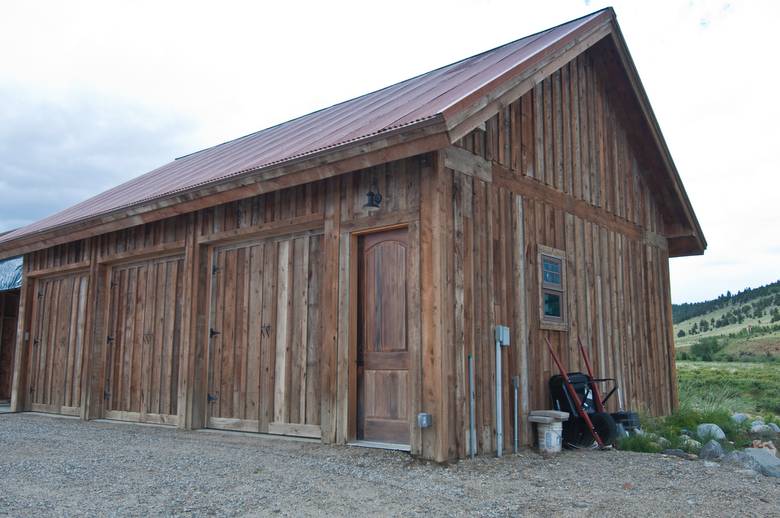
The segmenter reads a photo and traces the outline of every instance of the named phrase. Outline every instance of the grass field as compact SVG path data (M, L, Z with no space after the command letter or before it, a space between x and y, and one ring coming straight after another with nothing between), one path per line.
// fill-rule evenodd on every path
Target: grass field
M753 414L780 416L780 363L740 362L707 362L677 361L679 394L681 405L706 411L718 408L732 412L742 412Z
M681 434L686 431L695 431L699 423L713 423L722 428L729 442L721 444L728 450L750 446L752 438L749 433L750 419L740 425L731 420L731 414L739 412L762 417L768 422L778 422L780 418L780 362L711 362L677 361L677 368L680 404L679 409L669 416L659 417L642 416L642 429L649 433L642 435L631 435L620 440L618 444L619 449L644 452L658 452L668 447L682 449L691 453L699 453L698 448L686 442ZM667 446L660 444L658 437L663 437L670 442Z

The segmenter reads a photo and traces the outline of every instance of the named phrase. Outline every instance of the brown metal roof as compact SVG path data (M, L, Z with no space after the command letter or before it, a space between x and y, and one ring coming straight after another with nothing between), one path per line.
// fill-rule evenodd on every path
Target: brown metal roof
M386 132L420 125L435 119L446 120L492 85L520 72L545 50L568 37L600 16L611 16L603 10L590 15L521 39L382 89L275 126L183 157L62 211L0 237L3 248L12 248L12 241L120 210L125 209L240 175L251 173L295 159L343 147Z

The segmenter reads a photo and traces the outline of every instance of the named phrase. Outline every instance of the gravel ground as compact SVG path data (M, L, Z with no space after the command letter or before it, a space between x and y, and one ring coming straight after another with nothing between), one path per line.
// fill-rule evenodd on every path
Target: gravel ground
M4 445L0 466L0 514L12 516L157 516L161 515L224 516L360 516L367 515L400 516L446 515L451 516L645 516L649 515L746 516L780 516L780 481L729 467L662 456L611 451L565 452L550 460L528 450L502 459L484 458L443 466L415 460L405 453L338 446L324 446L315 442L224 432L191 432L159 427L103 422L89 422L31 414L0 414L0 444Z

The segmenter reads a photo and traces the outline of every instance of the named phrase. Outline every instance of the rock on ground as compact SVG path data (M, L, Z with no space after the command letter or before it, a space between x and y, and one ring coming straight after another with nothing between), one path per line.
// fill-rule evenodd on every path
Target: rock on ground
M702 447L699 453L699 458L707 460L717 460L724 456L724 451L722 447L718 442L714 440L710 440Z
M0 514L14 517L61 516L372 516L648 516L734 516L739 515L780 516L780 480L728 465L716 467L655 454L589 450L567 451L548 459L528 450L498 459L486 455L445 466L417 460L404 453L343 446L251 434L178 430L171 428L47 417L30 414L0 414Z
M726 436L722 429L718 425L711 423L705 423L697 426L697 436L702 439L706 439L725 440Z
M780 460L767 449L763 448L746 448L743 452L755 460L759 464L760 468L758 471L766 476L780 478Z

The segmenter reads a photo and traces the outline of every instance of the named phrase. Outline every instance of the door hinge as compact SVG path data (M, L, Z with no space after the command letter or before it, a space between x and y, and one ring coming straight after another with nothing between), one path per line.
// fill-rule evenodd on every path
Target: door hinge
M110 284L110 288L112 289L119 285L118 284L117 282L111 281Z
M109 400L110 398L110 391L106 390L104 392L104 400Z
M210 330L209 334L210 338L212 338L220 334L221 333L217 331L212 328L210 328Z
M38 291L37 293L37 297L39 298L43 297L43 293L42 291Z
M107 345L109 345L113 343L114 341L114 337L110 336L107 336L106 341Z
M33 346L38 346L40 342L41 341L37 338L36 337L33 341Z
M214 265L212 269L212 275L216 275L220 270L220 268L218 266Z
M207 396L207 402L209 403L213 403L217 401L219 396L212 394L209 393Z

